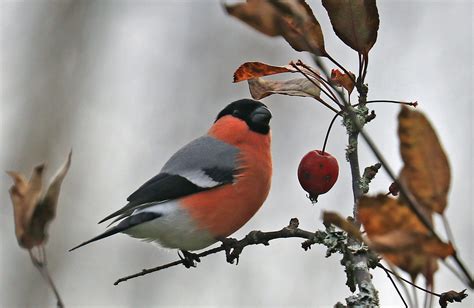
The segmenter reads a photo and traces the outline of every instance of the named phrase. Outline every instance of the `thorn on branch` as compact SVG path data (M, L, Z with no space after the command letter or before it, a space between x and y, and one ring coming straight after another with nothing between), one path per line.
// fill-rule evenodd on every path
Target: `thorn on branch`
M312 248L310 247L314 244L313 241L309 240L305 240L307 241L304 241L301 245L302 248L306 251L310 249Z
M373 165L365 168L363 175L363 177L369 181L369 182L374 178L378 171L381 167L381 163L377 163Z
M366 123L368 123L376 118L376 114L374 110L373 109L369 115L368 115L366 119Z
M293 230L297 229L299 226L299 220L296 218L292 218L289 223L288 227L286 228Z

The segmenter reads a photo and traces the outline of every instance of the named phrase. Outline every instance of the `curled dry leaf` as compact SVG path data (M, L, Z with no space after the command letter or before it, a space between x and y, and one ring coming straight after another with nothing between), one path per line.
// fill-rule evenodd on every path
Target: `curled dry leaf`
M389 187L389 193L394 196L397 196L399 193L400 189L397 183L395 182L393 182Z
M296 70L292 67L290 65L286 66L274 66L270 65L260 62L246 62L241 65L234 73L234 78L233 83L238 82L259 77L262 77L270 75L289 72L295 72Z
M279 94L292 96L309 97L319 97L320 93L320 88L306 78L299 78L283 81L269 80L265 80L261 78L257 78L248 80L249 88L251 94L253 98L258 100L273 94ZM313 81L316 83L318 81Z
M72 152L70 152L65 163L53 178L47 189L43 192L42 178L45 167L44 164L36 166L29 181L20 173L11 171L7 173L12 177L14 184L9 190L14 209L15 233L20 246L27 249L43 244L47 239L47 234L46 230L49 223L55 216L58 199L62 182L70 166Z
M433 280L433 274L437 269L436 258L443 258L454 254L454 249L451 244L447 244L433 237L429 231L419 220L409 207L397 200L382 194L375 197L364 196L359 200L358 209L358 216L370 241L370 247L383 255L385 259L410 274L413 280L421 272L425 277L430 285Z
M348 91L350 95L351 94L354 88L355 84L355 75L351 72L349 72L351 75L346 74L337 69L332 69L331 73L331 77L330 79L331 83L335 85L336 86L342 87Z
M442 293L440 297L439 302L441 308L446 308L448 305L448 301L449 303L458 302L463 302L461 301L469 295L465 294L466 290L467 289L462 290L464 291L458 292L452 290L447 292Z
M450 169L447 157L433 128L426 117L422 113L403 106L398 118L399 124L398 129L398 133L400 141L400 151L404 164L400 176L400 181L404 183L417 200L425 209L442 214L447 205L447 197L450 185Z
M327 11L334 30L337 36L347 45L358 52L367 56L369 51L375 43L377 38L377 33L379 26L379 16L375 0L322 0L323 5Z
M246 0L248 2L231 5L224 5L228 14L237 18L246 23L255 29L269 36L282 36L296 51L308 51L320 56L326 56L323 36L320 25L308 4L303 0L276 0L272 1L262 0Z

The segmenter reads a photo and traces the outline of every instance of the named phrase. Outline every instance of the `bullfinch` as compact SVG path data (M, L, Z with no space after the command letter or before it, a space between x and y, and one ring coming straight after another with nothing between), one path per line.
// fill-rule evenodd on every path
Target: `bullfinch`
M72 250L118 233L123 233L142 240L159 243L163 247L180 249L185 252L202 249L229 236L240 228L254 215L264 202L270 190L272 167L270 146L271 138L269 123L272 116L267 107L260 102L248 99L242 99L227 105L218 115L214 123L206 134L190 142L175 153L164 165L158 174L146 182L127 198L128 204L103 219L100 223L115 218L113 222L117 224L99 235L71 249Z

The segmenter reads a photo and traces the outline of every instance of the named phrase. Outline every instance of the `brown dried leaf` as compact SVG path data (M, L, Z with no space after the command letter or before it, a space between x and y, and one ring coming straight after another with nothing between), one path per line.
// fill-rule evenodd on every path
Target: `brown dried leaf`
M251 95L254 99L258 100L273 94L279 94L292 96L309 97L319 97L320 93L320 89L316 86L310 81L306 78L299 78L283 81L269 80L265 80L261 78L257 78L248 80L249 87Z
M426 117L422 113L403 106L398 118L399 122L398 133L400 141L400 150L404 165L400 175L400 179L407 187L417 200L425 209L442 214L447 204L447 196L450 185L450 169L447 157L433 128Z
M337 86L342 87L348 91L350 95L351 94L354 88L355 84L354 79L355 81L355 76L352 72L348 72L352 75L350 76L347 74L343 73L337 69L332 69L331 74L330 82Z
M14 184L9 191L13 205L15 225L15 232L19 245L26 248L30 248L35 245L32 243L36 242L29 234L29 225L34 213L36 205L40 199L42 187L42 176L44 169L44 163L35 167L29 181L21 174L16 172L11 171L7 172L14 180Z
M233 16L239 19L255 29L269 36L276 36L281 35L281 30L279 24L279 15L273 6L268 1L256 0L249 0L245 3L240 3L232 5L224 4L224 7L229 15Z
M282 36L296 51L308 51L321 56L327 55L324 46L324 41L320 25L314 16L311 9L304 0L287 0L283 1L279 0L272 1L256 0L247 0L247 2L231 5L224 5L228 13L246 23L258 31L270 36Z
M467 289L462 290L464 291L458 292L452 290L447 292L442 293L440 297L439 302L441 308L446 308L448 305L448 301L449 303L458 302L463 302L461 301L469 295L465 294L466 290Z
M15 184L9 190L14 209L15 233L20 246L27 249L43 244L47 240L46 228L49 222L54 218L61 184L67 172L71 162L71 153L69 153L68 158L64 166L58 172L42 197L42 178L45 167L44 164L36 166L29 181L27 181L21 173L13 172L8 172Z
M289 66L274 66L270 65L260 62L246 62L241 65L234 73L234 78L233 83L238 82L259 77L262 77L281 73L292 72L297 71L293 67Z
M322 4L327 10L331 23L336 34L344 43L353 49L367 56L369 51L375 43L377 38L377 33L379 26L379 16L375 0L322 0Z
M320 24L315 17L309 5L303 0L287 0L283 1L269 1L283 16L287 26L282 29L288 29L281 34L293 48L298 51L307 51L319 56L326 56L327 54L325 48L323 35Z
M378 235L372 235L370 238L371 248L380 253L403 253L410 252L428 254L428 255L444 259L454 253L452 245L448 244L440 243L440 241L427 235L407 230L395 230L386 234Z
M453 254L454 250L451 244L444 243L433 237L429 231L419 220L409 207L397 200L381 194L375 197L364 196L359 200L358 209L358 216L370 241L369 244L371 248L383 254L385 259L409 273L413 280L421 272L431 285L433 274L437 269L436 258L442 258L443 259Z

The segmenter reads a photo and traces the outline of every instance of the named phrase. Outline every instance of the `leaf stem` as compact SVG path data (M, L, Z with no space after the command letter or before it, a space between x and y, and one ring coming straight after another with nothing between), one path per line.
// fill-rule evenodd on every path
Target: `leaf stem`
M330 78L330 74L326 66L322 60L320 59L322 58L313 55L313 59L317 66L322 72L326 78L327 79L329 80ZM343 106L347 105L347 104L343 91L337 88L333 88L333 89L338 95L340 99L343 103Z
M446 234L449 241L454 247L456 247L453 234L451 230L451 228L449 222L444 214L441 214L442 219Z
M366 82L365 81L366 76L367 72L368 65L369 59L368 54L364 54L366 55L363 55L363 61L364 67L362 77L362 83Z
M313 71L313 69L305 64L300 60L298 60L297 65L301 65L304 68L311 72L317 79L328 91L332 96L334 102L342 108L343 108L343 106L338 100L336 96L333 91L334 88L333 87L328 81L320 76L318 72ZM329 94L324 93L327 95Z
M377 103L388 103L404 105L416 107L418 104L418 102L417 101L413 102L407 102L391 100L369 100L371 101L367 101L366 104ZM356 106L358 105L353 105Z
M324 89L317 83L299 68L296 64L292 63L291 65L296 69L306 78L317 87L331 99L339 105L337 101L327 93L325 89ZM336 113L340 112L339 111L324 101L324 100L317 96L313 96L315 99L322 103L322 104Z
M335 121L337 117L341 115L342 113L342 111L340 111L333 117L330 123L327 131L326 134L323 145L322 150L322 154L324 155L328 139L330 132Z
M397 286L395 282L391 276L389 270L382 266L381 268L384 270L387 276L396 290L403 303L406 308L408 308L408 305L405 300L403 296Z

